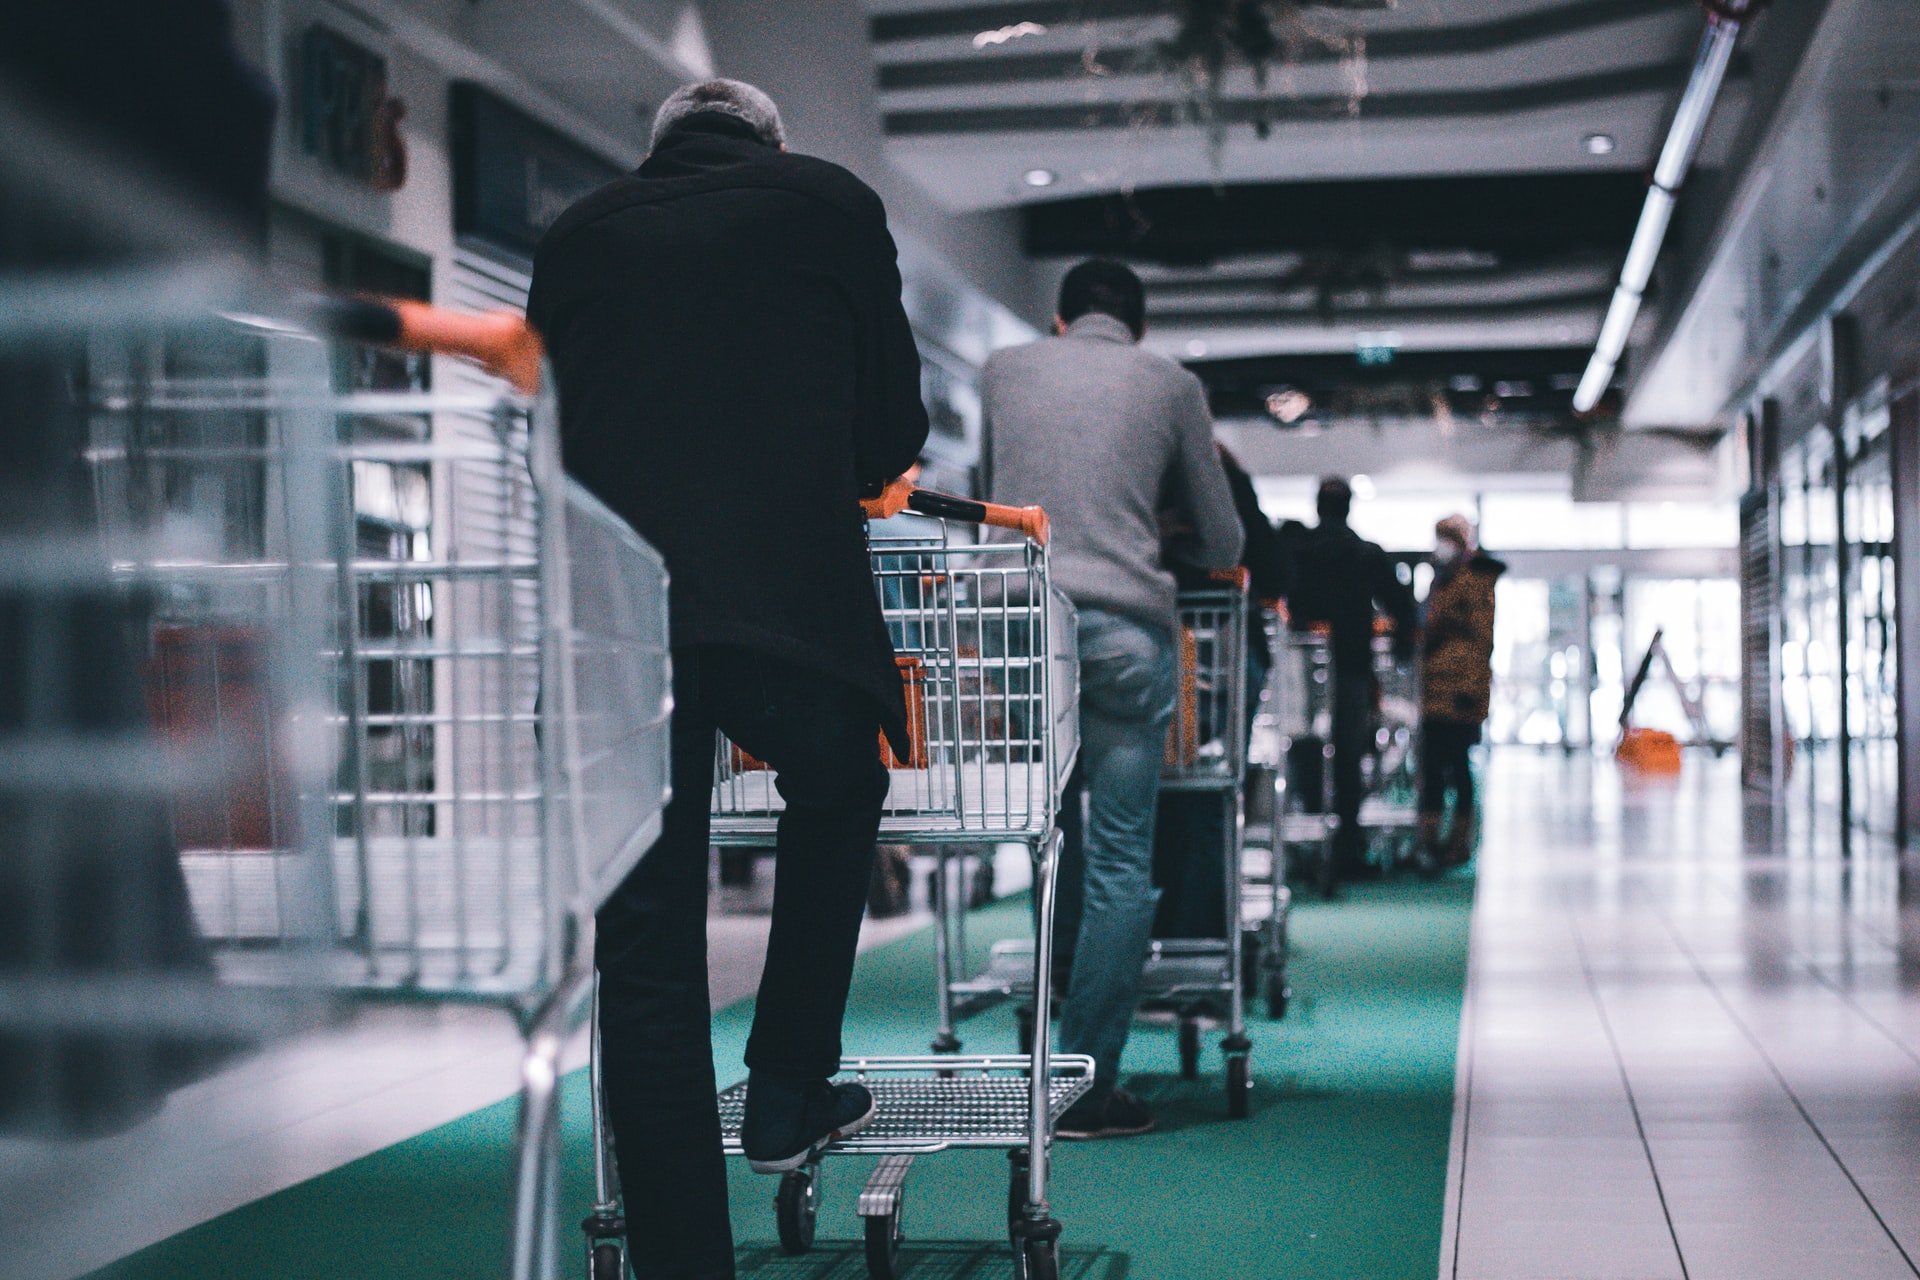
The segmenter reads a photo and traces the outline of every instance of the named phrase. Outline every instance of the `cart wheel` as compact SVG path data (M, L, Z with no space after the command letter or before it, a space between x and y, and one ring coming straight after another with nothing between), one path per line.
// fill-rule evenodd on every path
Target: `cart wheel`
M1249 1057L1243 1053L1228 1056L1226 1063L1226 1081L1228 1112L1229 1117L1235 1119L1245 1119L1249 1113L1251 1082Z
M894 1280L898 1273L898 1251L903 1238L901 1227L902 1206L897 1203L891 1215L864 1217L865 1251L868 1273L872 1280Z
M1020 1273L1027 1280L1059 1280L1059 1249L1057 1240L1027 1241L1020 1255Z
M1198 1020L1189 1016L1183 1016L1179 1024L1178 1038L1181 1079L1195 1080L1199 1075L1201 1051L1201 1029Z
M604 1241L593 1244L590 1253L590 1280L625 1280L625 1262L622 1245L611 1241Z
M807 1253L814 1243L818 1206L818 1165L810 1164L782 1175L776 1197L777 1222L780 1245L783 1252L791 1256Z
M1265 998L1269 1019L1278 1020L1284 1018L1290 1001L1291 990L1283 971L1268 973L1265 982Z

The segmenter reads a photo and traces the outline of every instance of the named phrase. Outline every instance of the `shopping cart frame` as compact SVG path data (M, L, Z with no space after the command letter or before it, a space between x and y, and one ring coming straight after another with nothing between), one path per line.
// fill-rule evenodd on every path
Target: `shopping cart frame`
M915 491L903 503L931 520L869 537L876 582L896 650L922 663L909 693L911 732L923 760L889 760L891 784L877 840L933 850L940 884L980 842L1025 844L1033 870L1036 949L1050 958L1059 848L1058 806L1078 749L1074 608L1050 583L1044 514ZM864 1154L882 1157L859 1198L869 1272L878 1280L895 1275L906 1174L914 1158L954 1148L1003 1148L1009 1153L1008 1228L1020 1274L1039 1280L1057 1276L1060 1227L1050 1202L1052 1125L1094 1082L1090 1057L1054 1053L1044 1038L1022 1055L963 1055L938 1047L929 1055L848 1057L841 1072L869 1084L881 1105L873 1125L782 1176L775 1196L779 1239L790 1255L812 1248L823 1155ZM721 737L716 742L710 842L720 850L769 848L774 844L780 803L769 773ZM598 1036L594 1037L596 1207L585 1224L592 1280L617 1276L623 1221L599 1096ZM723 1150L743 1156L739 1133L745 1085L722 1091ZM983 521L1018 529L1024 536L1014 541L963 542L955 537L949 521ZM946 966L954 942L945 910L936 918L936 964ZM951 1010L944 998L939 1003L940 1039L951 1039ZM1016 1102L1008 1077L1022 1076Z
M319 849L294 868L318 886L318 912L290 913L282 895L240 911L258 875L197 910L253 920L228 980L271 987L294 982L362 999L476 1003L510 1011L524 1039L513 1166L509 1272L517 1280L546 1280L560 1271L558 1071L562 1050L588 1005L593 911L658 838L666 799L671 688L664 563L630 528L563 474L556 403L537 337L516 313L469 316L414 303L296 297L251 288L228 300L227 321L265 341L307 345L328 337L474 359L502 381L471 393L327 390L327 379L253 378L105 386L95 413L149 423L174 415L209 414L269 424L257 441L149 445L139 430L89 453L104 526L151 472L169 484L192 468L304 468L302 482L264 480L261 507L275 530L221 531L218 550L183 559L121 559L121 576L212 598L232 582L330 582L335 633L294 647L292 661L322 671L335 703L296 706L305 752L327 755L317 796L300 793L302 841ZM360 551L356 490L382 467L419 475L431 509L431 553L373 560ZM439 744L428 777L376 788L371 781L372 734L410 729ZM413 635L365 635L373 592L418 596L428 622ZM506 889L537 876L536 903L525 916L503 902L497 924L470 916L473 884ZM428 671L425 702L376 707L369 697L372 671ZM589 669L597 680L639 677L636 704L586 707L579 686ZM268 891L279 896L280 865L298 851L206 848L266 863ZM488 522L498 544L462 555L460 521ZM345 423L425 423L421 434L363 435ZM469 777L454 736L465 730L487 758ZM398 816L399 835L375 834L368 821L377 809ZM497 881L486 880L482 847L498 855ZM573 561L577 551L599 558L590 573ZM271 755L279 735L255 732ZM442 439L450 419L468 430Z
M1228 1116L1237 1119L1249 1114L1252 1044L1245 1025L1246 973L1240 923L1244 915L1245 837L1244 783L1246 771L1248 581L1243 571L1232 571L1213 587L1180 593L1177 605L1182 644L1193 643L1191 665L1186 658L1159 789L1162 794L1211 796L1221 807L1226 938L1153 939L1143 968L1139 996L1143 1009L1169 1005L1176 1019L1182 1078L1199 1076L1206 1001L1224 1000L1227 1030L1221 1041ZM970 1012L1005 1000L1018 1000L1021 1047L1033 1041L1034 1009L1051 1006L1045 994L1035 992L1034 948L1018 938L994 944L981 971L969 975L962 927L957 924L942 972L944 1050L961 1047L949 1032L956 1011ZM942 907L957 896L943 893Z

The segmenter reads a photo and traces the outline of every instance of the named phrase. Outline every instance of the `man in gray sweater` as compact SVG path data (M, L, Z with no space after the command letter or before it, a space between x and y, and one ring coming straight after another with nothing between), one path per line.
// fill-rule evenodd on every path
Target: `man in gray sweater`
M1091 1054L1096 1064L1095 1088L1064 1116L1058 1131L1064 1137L1101 1137L1150 1131L1154 1119L1142 1101L1116 1086L1120 1060L1137 1001L1157 900L1152 869L1158 778L1177 691L1175 581L1162 556L1163 533L1178 529L1184 557L1201 569L1236 566L1244 537L1216 449L1204 389L1190 372L1137 346L1145 328L1143 285L1130 268L1098 259L1074 266L1062 282L1055 336L993 354L984 370L987 488L992 501L1044 506L1052 522L1052 576L1079 611L1081 750L1076 780L1083 780L1087 805L1082 835L1078 787L1071 788L1062 822L1070 847L1063 858L1059 926L1061 948L1073 958L1059 1032L1062 1051Z

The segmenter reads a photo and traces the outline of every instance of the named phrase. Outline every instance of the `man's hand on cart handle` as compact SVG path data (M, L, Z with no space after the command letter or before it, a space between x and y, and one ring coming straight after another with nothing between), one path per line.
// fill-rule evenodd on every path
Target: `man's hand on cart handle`
M885 519L907 509L931 517L962 521L1015 530L1039 545L1046 545L1051 527L1044 510L1037 506L1017 507L984 502L915 487L916 469L892 481L877 498L863 500L862 508L870 519Z
M912 468L887 483L876 497L862 500L861 506L868 519L883 520L896 515L907 508L920 472L920 466L916 463Z
M463 356L474 360L528 396L538 392L544 346L538 335L519 313L505 310L481 315L454 312L417 301L377 297L322 297L316 298L310 310L311 322L323 331L347 340L420 352Z

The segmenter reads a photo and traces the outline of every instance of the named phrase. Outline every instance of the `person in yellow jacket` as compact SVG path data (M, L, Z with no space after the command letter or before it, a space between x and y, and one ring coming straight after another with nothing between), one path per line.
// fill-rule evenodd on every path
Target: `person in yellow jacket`
M1436 524L1435 577L1425 604L1421 674L1422 741L1419 866L1430 874L1468 861L1476 839L1475 787L1469 755L1471 747L1478 743L1489 712L1495 607L1495 584L1507 566L1477 548L1472 524L1462 515L1451 515ZM1449 791L1453 801L1453 821L1443 844L1442 833Z

